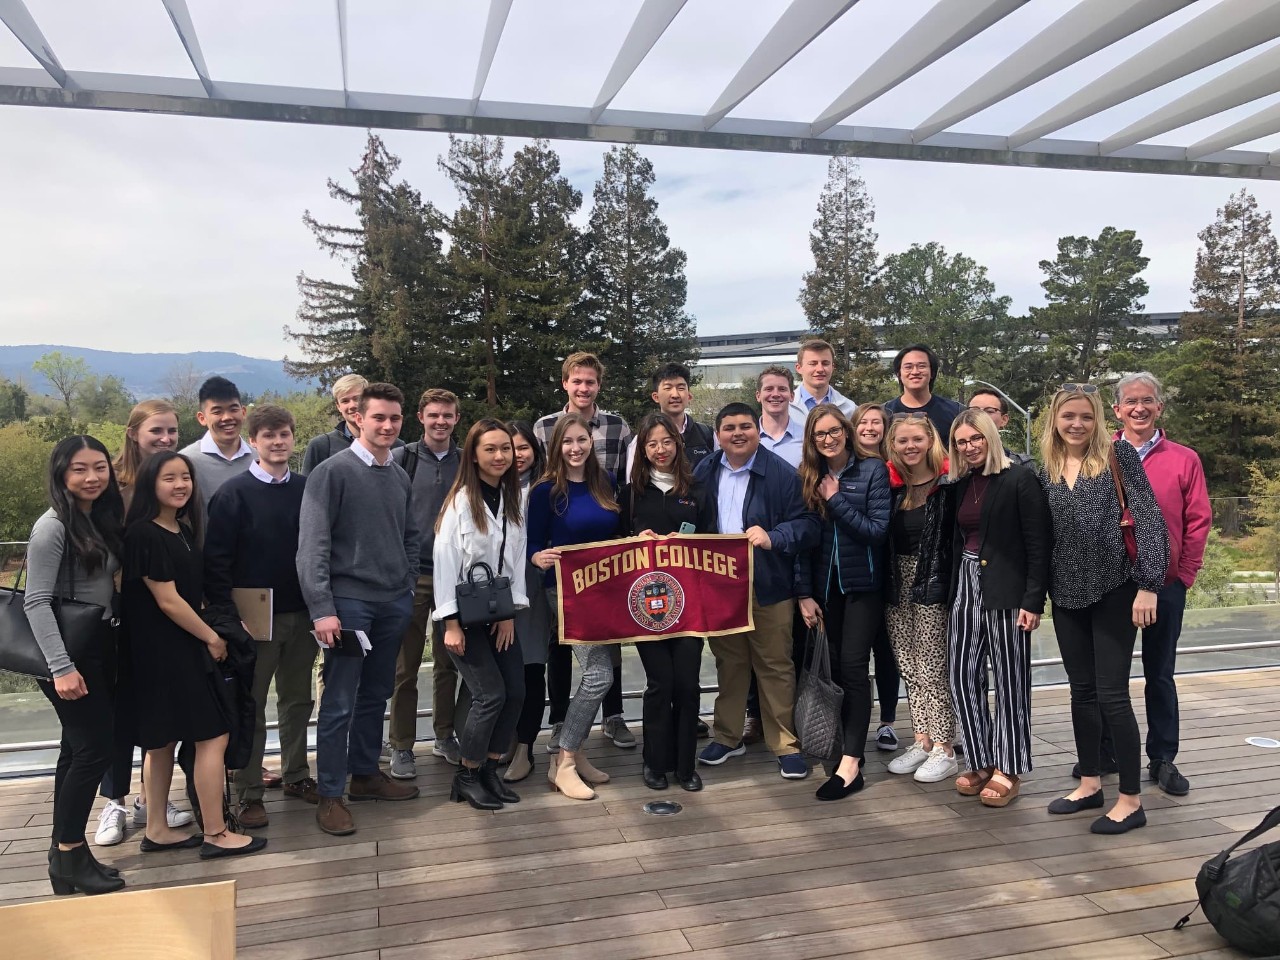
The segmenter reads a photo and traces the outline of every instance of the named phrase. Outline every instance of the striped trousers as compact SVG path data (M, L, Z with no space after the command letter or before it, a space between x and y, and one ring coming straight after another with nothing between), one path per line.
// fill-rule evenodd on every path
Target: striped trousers
M957 595L949 617L950 667L950 686L965 744L969 768L977 771L995 766L1005 773L1018 776L1032 770L1030 716L1031 671L1030 634L1017 628L1018 610L983 610L978 557L966 552L961 559ZM988 662L994 677L994 723L988 704Z

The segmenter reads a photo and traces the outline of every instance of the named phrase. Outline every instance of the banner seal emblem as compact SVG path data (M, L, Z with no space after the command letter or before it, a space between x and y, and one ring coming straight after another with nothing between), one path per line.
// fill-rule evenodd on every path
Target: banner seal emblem
M678 580L669 574L661 571L655 571L643 575L636 580L629 591L628 604L632 618L644 629L659 633L667 631L679 620L685 605L685 592Z

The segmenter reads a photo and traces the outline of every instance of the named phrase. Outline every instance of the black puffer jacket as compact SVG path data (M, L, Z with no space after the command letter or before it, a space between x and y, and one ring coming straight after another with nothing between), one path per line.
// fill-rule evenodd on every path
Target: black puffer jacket
M948 482L946 475L948 465L944 462L942 478L926 501L915 579L909 600L920 605L944 605L949 599L952 567L954 562L953 532L956 511L955 486ZM901 585L894 539L891 531L887 541L888 552L885 599L888 604L900 603ZM893 492L891 523L908 491L906 483L890 463L889 470L891 487Z

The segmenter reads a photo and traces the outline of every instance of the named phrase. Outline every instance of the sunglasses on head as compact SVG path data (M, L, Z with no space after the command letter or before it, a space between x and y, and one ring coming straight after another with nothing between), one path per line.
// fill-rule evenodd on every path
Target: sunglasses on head
M1095 385L1090 383L1078 383L1068 382L1062 384L1060 388L1060 392L1069 393L1076 393L1088 395L1096 394L1099 388Z
M892 416L890 423L916 421L928 421L928 415L917 413L897 413Z

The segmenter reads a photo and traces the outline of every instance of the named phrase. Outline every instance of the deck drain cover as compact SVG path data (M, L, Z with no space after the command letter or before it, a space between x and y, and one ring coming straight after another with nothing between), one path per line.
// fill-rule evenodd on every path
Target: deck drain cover
M1280 748L1280 740L1266 737L1250 737L1246 739L1246 743L1258 747L1271 749Z
M653 801L646 803L643 807L644 812L652 815L661 816L669 816L677 814L682 810L681 804L674 801L663 800L661 801Z

